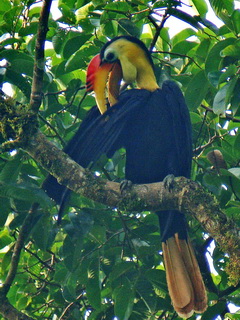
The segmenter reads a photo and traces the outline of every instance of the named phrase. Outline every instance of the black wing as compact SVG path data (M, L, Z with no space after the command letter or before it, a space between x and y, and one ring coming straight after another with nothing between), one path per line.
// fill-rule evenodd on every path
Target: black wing
M106 154L109 158L113 155L115 151L121 148L125 143L126 137L128 137L126 130L127 125L137 112L139 108L139 100L141 105L144 105L147 101L150 94L152 94L145 90L137 90L133 89L125 92L120 96L119 102L105 112L102 116L99 112L96 106L91 109L81 124L77 132L64 149L64 150L72 159L85 168L96 161L102 154ZM43 185L44 190L46 191L48 195L61 205L65 201L68 194L67 188L59 184L53 176L49 175Z

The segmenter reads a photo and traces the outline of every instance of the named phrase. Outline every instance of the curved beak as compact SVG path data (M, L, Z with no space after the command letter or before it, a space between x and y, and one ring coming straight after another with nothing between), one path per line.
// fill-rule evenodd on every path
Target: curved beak
M115 104L119 95L120 87L120 82L122 78L122 70L120 64L117 62L112 63L102 62L99 53L91 60L87 70L87 76L86 87L88 92L94 91L95 95L96 102L100 112L102 114L107 110L106 97L105 92L107 84L109 78L108 89L108 97L110 105Z

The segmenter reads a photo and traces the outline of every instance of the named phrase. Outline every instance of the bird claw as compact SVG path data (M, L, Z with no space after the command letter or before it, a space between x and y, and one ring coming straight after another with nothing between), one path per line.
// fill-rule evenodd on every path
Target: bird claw
M163 180L164 188L168 190L170 192L174 185L174 180L175 176L172 174L170 174L166 176Z
M127 189L131 189L132 185L132 182L129 180L124 180L120 182L120 190L122 195L126 190L127 192Z

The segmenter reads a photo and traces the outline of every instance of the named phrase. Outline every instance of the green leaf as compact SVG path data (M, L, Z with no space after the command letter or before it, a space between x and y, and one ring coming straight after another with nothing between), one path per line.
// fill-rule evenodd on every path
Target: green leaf
M36 34L38 29L39 23L40 22L35 21L33 22L31 22L30 25L25 25L25 26L20 28L19 31L19 36L22 37L29 35Z
M13 26L13 21L15 21L16 17L19 15L23 8L20 4L19 6L17 6L11 7L11 9L7 11L3 14L3 18L6 23L7 23L9 30L10 31Z
M11 2L10 4L9 0L1 0L0 12L5 12L11 9Z
M81 80L79 79L72 79L68 85L67 89L65 95L66 93L66 98L68 102L71 101L71 100L73 96L77 91L80 88L81 84Z
M26 78L12 70L7 69L6 76L6 81L18 87L26 97L28 99L30 99L31 87L30 83Z
M57 266L56 267L54 275L54 281L58 283L59 284L63 284L65 280L65 279L67 276L69 271L68 270L64 264L63 263L59 263L55 265Z
M52 201L46 194L43 190L29 183L6 183L2 182L1 184L0 182L0 196L6 198L10 198L19 200L24 201L28 203L35 202L40 203L42 207L46 208L52 205Z
M194 124L199 123L197 124L202 123L202 119L200 115L198 113L194 112L190 112L191 123Z
M68 60L65 65L65 70L66 72L70 72L78 69L82 69L86 67L86 62L84 60L87 58L84 56L84 52L82 50L78 50L80 51L75 52Z
M62 16L59 20L59 21L66 22L69 24L73 24L73 26L76 22L76 18L75 14L68 5L60 2L59 6L59 10L62 12Z
M201 103L204 100L209 88L209 85L205 75L205 72L202 70L196 74L188 84L187 88L186 89L185 96L186 102L190 110L195 110Z
M59 29L58 29L56 33L57 34L53 36L52 41L53 47L55 51L55 52L59 54L60 53L65 42L66 38L67 35L65 30Z
M221 57L227 57L227 56L240 58L240 47L238 43L236 43L231 45L230 45L223 49L220 54L221 54Z
M236 75L237 71L237 66L235 65L229 65L224 72L222 72L219 78L219 84L228 80L230 79L228 78L231 78Z
M124 13L128 11L132 12L131 11L131 7L128 3L124 2L115 2L107 4L104 8L104 10L108 10L121 13Z
M234 28L234 30L237 36L240 32L240 9L236 9L238 10L234 10L232 16L231 16Z
M213 105L213 109L214 113L218 115L226 113L225 112L227 107L226 102L226 95L228 90L230 86L230 83L227 83L227 84L220 88L220 89L217 93L214 98Z
M11 182L16 181L22 166L22 156L18 154L15 157L9 161L7 161L0 173L0 181L3 182L7 183Z
M223 61L223 57L221 55L222 50L228 46L235 43L237 39L233 38L229 38L219 42L215 45L213 47L210 51L206 59L205 69L206 73L207 76L209 72L215 71L219 71L221 68L221 62Z
M138 28L134 22L128 19L120 19L118 20L119 28L119 34L124 35L130 35L135 37L138 38L140 37L141 33L140 29Z
M33 238L35 242L39 249L46 251L46 250L49 246L48 245L49 241L49 237L51 229L50 218L47 214L41 216L38 222L34 228L33 234Z
M62 291L63 298L68 302L72 302L76 300L76 286L68 285L64 285Z
M229 15L231 15L234 9L234 1L232 0L209 0L211 6L217 15L221 14L221 12L226 10L227 11Z
M135 294L131 284L129 281L125 281L121 287L116 287L113 293L113 298L115 302L114 307L114 312L116 317L120 320L128 320L132 312L133 307L134 303Z
M71 271L75 270L78 265L80 257L81 257L81 252L83 244L83 238L79 233L78 231L76 234L76 231L72 225L70 230L65 227L65 231L66 230L68 234L65 238L62 249L62 254L64 258L64 262L69 271ZM77 235L78 237L75 236Z
M152 270L148 270L145 275L148 280L156 287L161 290L165 292L168 292L166 281L166 275L164 270L156 269L150 269Z
M201 320L215 320L218 315L219 315L225 310L226 306L226 302L222 301L218 302L214 305L208 308L206 312L202 315Z
M21 59L16 59L11 62L11 69L15 72L19 74L24 74L29 76L32 77L33 73L34 62L29 60Z
M208 11L208 7L206 2L204 1L206 0L191 0L191 1L197 10L199 14L201 17L205 17Z
M221 71L211 71L213 72L209 72L208 75L208 79L211 84L216 87L218 86L220 82L219 80L221 76L224 73Z
M77 296L76 289L77 285L76 287L77 281L78 281L77 276L75 272L68 272L64 280L63 291L63 296L66 301L71 302L75 300Z
M89 265L88 270L88 280L86 284L86 290L88 299L93 308L98 309L96 310L101 309L101 293L100 286L99 271L100 267L98 258L94 259L93 259Z
M232 314L228 313L227 314L226 312L225 317L228 317L225 319L234 320L240 320L240 313L238 312L234 314L230 313Z
M234 175L239 179L240 179L240 168L236 167L238 168L230 168L228 171L232 173ZM239 141L238 142L239 144Z
M240 145L240 135L238 135L240 134L236 135L236 138L234 144L234 153L236 157L236 158L240 158L240 147L239 149Z
M173 45L174 46L179 42L183 41L194 35L196 35L196 31L191 28L186 28L188 29L185 29L181 31L172 37L171 41Z
M73 54L83 46L92 36L90 33L90 35L84 34L80 34L76 36L75 36L67 41L64 46L63 51L63 57L66 59L70 58Z
M179 42L173 47L172 52L176 53L181 54L187 55L190 50L198 45L196 42L188 41L184 40Z
M3 227L5 224L9 214L12 210L11 207L10 202L11 201L5 198L1 198L0 196L0 206L1 210L0 219L0 227Z
M130 270L134 270L135 266L134 262L128 261L123 261L114 266L109 278L110 281L112 281L116 279L126 273L130 271Z
M13 242L13 240L9 235L9 233L7 229L3 229L0 233L0 249L2 249L8 245Z

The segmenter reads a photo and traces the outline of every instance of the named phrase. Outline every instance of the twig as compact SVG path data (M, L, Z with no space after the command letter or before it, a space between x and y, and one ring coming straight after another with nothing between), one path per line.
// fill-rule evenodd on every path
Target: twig
M224 136L229 134L229 132L227 132L222 135L216 135L212 136L206 144L196 147L193 151L194 155L196 153L202 152L201 151L213 143L215 140L223 138Z
M76 301L70 303L69 304L64 310L59 318L59 320L63 320L63 318L69 310L73 307L76 302L77 301L81 299L83 297L83 293L81 293L76 299Z
M38 255L27 248L25 246L24 250L31 254L33 256L38 260L38 261L37 265L39 262L48 269L52 271L54 271L54 268L50 265L41 259Z
M55 95L59 95L66 92L68 90L65 89L63 90L62 90L54 92L48 92L44 94L44 96Z
M41 120L42 121L55 133L57 137L61 142L61 143L64 147L66 144L66 143L59 134L55 128L56 127L54 127L43 117L39 114L39 117Z
M45 66L44 59L44 51L46 36L48 29L48 21L52 0L43 0L43 4L42 9L40 14L39 25L36 43L35 50L35 57L32 87L30 99L30 104L29 108L33 111L37 113L40 107L42 100L42 88L43 84L44 66Z
M82 104L87 95L87 92L85 92L78 105L78 107L76 115L74 122L75 123L78 117L80 110Z
M188 58L190 60L200 69L202 69L202 67L191 57L187 55L173 52L165 51L154 51L151 53L161 53L165 54L174 55L184 58Z
M166 10L165 13L162 18L162 20L159 26L157 25L155 21L149 14L148 19L152 22L156 29L156 31L150 46L149 50L151 53L156 43L162 29L163 28L166 21L169 17L168 13L167 12Z
M231 121L238 123L240 122L240 119L239 119L227 114L226 112L224 115L224 116L221 117ZM210 112L214 113L213 109L202 104L201 103L201 107Z

